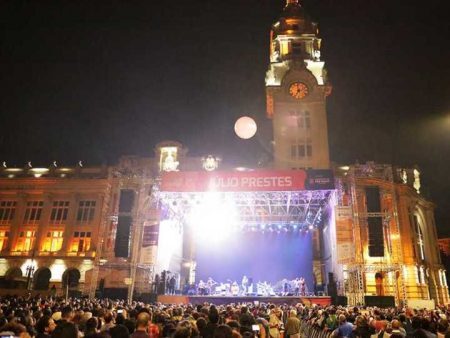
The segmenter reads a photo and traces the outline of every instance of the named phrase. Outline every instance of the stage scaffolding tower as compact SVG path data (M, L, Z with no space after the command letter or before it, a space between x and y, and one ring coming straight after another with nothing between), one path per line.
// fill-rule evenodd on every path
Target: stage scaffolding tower
M395 296L396 303L406 305L407 298L403 267L403 256L397 206L397 202L392 165L380 165L369 162L367 164L351 166L343 179L349 185L350 195L350 204L353 214L353 235L355 246L354 250L355 254L353 259L346 266L345 292L349 303L353 305L364 304L364 296L367 292L366 277L368 273L380 272L387 274L387 278L383 278L384 289L388 295ZM368 217L382 217L385 253L379 262L375 262L365 255L364 243L368 233L367 222ZM362 195L366 186L379 186L381 194L386 194L390 199L390 209L386 207L378 212L367 212L366 206L362 203Z

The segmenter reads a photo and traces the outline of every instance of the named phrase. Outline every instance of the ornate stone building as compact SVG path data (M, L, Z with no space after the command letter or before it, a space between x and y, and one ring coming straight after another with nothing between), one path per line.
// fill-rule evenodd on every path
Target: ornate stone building
M45 291L51 283L64 284L78 290L78 285L84 283L85 272L92 268L97 257L96 253L101 244L103 228L109 213L108 204L111 193L111 181L109 177L109 167L86 168L81 166L74 168L61 168L54 165L49 168L33 168L30 163L24 168L13 168L3 167L0 171L0 247L1 251L0 266L0 274L3 278L4 287L31 288Z
M322 58L317 25L308 18L298 1L288 0L281 17L272 27L270 46L270 62L266 76L267 114L273 123L273 160L269 169L281 170L316 169L334 170L336 186L331 195L326 218L314 231L313 271L316 283L325 286L324 291L334 295L346 296L351 304L364 303L367 296L392 296L397 304L418 300L434 299L438 303L449 303L448 288L444 269L439 257L433 204L420 194L420 174L417 168L406 169L372 163L344 166L330 165L326 108L326 98L331 92ZM76 291L92 295L98 290L107 295L131 298L133 293L149 294L155 273L163 269L158 265L165 245L160 242L158 229L162 212L158 199L161 172L170 171L211 171L217 169L219 161L215 156L189 157L185 148L177 142L162 142L156 146L153 157L123 157L113 167L87 167L63 168L53 165L49 168L33 168L30 163L24 168L11 168L4 165L0 170L0 277L3 288L15 288L45 290L54 283L61 290ZM192 282L195 265L179 259L176 263L182 275ZM180 232L174 231L172 236L185 236ZM190 253L182 253L180 257L190 257Z

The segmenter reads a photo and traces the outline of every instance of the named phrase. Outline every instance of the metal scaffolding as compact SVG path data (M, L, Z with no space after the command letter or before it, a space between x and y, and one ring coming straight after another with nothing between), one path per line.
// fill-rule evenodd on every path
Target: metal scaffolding
M378 165L371 162L364 165L357 165L350 167L346 175L351 197L350 202L353 212L353 232L355 243L355 258L346 265L347 271L346 292L350 304L363 304L367 288L365 280L365 274L380 272L388 274L390 278L383 278L385 288L389 294L395 296L397 304L406 304L407 298L403 270L403 256L397 206L397 201L392 166L386 165ZM367 219L371 217L381 217L383 221L383 227L385 251L385 255L377 262L370 261L365 255L363 243L367 235ZM390 198L390 208L386 208L377 212L367 212L366 207L359 202L365 186L379 185L381 193ZM394 287L392 287L392 273L394 278Z

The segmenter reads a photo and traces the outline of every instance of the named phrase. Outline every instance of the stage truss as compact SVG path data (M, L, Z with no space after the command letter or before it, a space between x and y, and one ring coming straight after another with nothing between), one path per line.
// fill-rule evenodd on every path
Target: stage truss
M238 216L238 221L242 230L278 231L305 230L312 229L322 224L326 216L330 199L335 190L309 190L305 191L250 192L173 192L157 191L156 196L163 214L161 218L174 220L181 224L186 224L186 218L196 206L201 204L212 198L228 204L232 203Z

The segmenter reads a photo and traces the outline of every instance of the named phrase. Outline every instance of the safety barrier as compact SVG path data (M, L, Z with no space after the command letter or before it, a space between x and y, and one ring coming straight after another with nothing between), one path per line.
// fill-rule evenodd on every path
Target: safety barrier
M324 330L305 321L301 322L300 330L300 334L301 338L330 338L332 332L330 331Z

